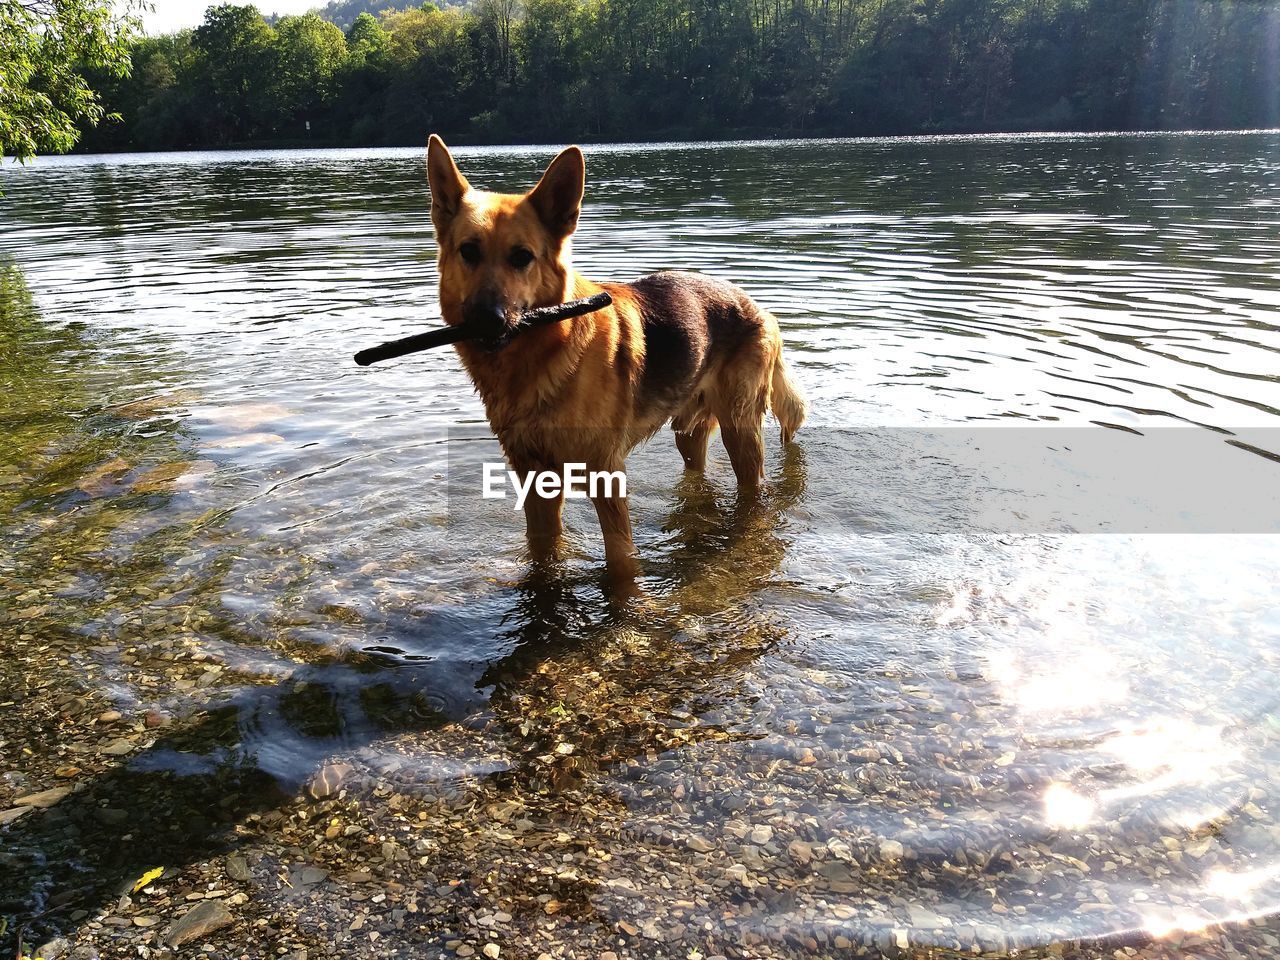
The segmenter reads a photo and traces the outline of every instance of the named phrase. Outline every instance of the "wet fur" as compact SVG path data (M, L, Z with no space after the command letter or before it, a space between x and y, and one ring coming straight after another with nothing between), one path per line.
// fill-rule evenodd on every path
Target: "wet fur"
M571 269L569 243L581 205L585 172L581 151L570 146L553 161L537 186L526 195L493 194L471 188L437 136L428 148L428 172L439 253L441 309L446 323L456 324L480 314L513 324L519 311L608 291L613 306L566 322L530 330L496 352L470 342L455 346L483 401L488 419L513 469L520 471L560 470L566 462L585 463L588 470L622 470L627 453L671 421L687 469L703 470L709 436L718 423L741 490L754 492L763 473L762 422L768 407L780 422L782 441L788 444L806 416L806 402L788 377L777 320L734 285L694 273L662 272L628 283L591 282ZM610 574L626 579L637 573L626 499L596 498ZM553 550L560 535L562 499L541 500L532 494L525 503L530 544L538 554ZM532 253L532 262L520 269L510 261L517 249ZM470 261L461 254L469 243Z

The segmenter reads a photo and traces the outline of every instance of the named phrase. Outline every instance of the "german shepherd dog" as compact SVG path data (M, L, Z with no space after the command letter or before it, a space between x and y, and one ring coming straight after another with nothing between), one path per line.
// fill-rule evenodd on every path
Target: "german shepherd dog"
M572 145L556 155L533 190L523 195L496 194L470 187L440 137L431 135L427 157L432 219L438 244L439 294L444 322L481 324L499 335L455 347L482 400L490 423L513 470L521 475L550 470L562 475L565 463L585 464L587 471L623 471L626 454L671 421L678 449L691 472L704 469L709 436L718 423L742 495L754 496L763 473L762 423L768 407L780 422L782 443L789 443L806 416L806 402L788 375L777 320L736 286L691 272L661 272L627 283L588 281L570 267L570 239L577 225L584 192L585 166L582 150ZM627 501L616 489L593 498L604 539L607 572L614 583L632 583L638 571ZM560 538L563 495L540 497L531 491L525 502L528 539L535 557L554 553ZM524 310L601 293L611 294L612 306L571 320L527 330L504 342Z

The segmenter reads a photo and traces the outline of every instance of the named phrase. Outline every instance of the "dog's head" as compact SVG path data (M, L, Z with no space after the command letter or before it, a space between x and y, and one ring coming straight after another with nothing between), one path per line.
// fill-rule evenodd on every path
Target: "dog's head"
M569 296L569 239L577 225L586 175L582 151L574 145L565 149L550 163L537 185L524 195L497 194L474 189L459 171L442 139L433 134L428 144L427 169L432 201L431 212L437 238L441 309L446 322L454 326L464 321L488 332L485 339L497 343L515 325L522 310L564 302Z

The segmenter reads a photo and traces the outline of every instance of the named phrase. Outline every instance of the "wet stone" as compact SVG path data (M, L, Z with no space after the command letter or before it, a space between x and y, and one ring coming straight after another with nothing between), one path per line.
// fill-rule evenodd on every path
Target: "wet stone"
M0 825L12 822L25 815L37 809L35 806L20 806L0 811Z
M234 917L226 906L216 901L202 901L188 911L165 931L163 939L166 944L172 947L177 947L229 925L234 922Z
M905 852L903 844L897 841L891 840L881 841L879 848L880 859L886 861L896 861L902 859Z
M229 879L242 882L251 879L251 875L247 861L244 856L236 854L228 857L225 864L226 873Z
M47 808L55 805L73 792L74 788L67 785L67 787L58 787L18 797L14 801L16 806L25 807Z
M332 795L337 792L346 778L355 770L349 763L331 763L325 765L317 772L308 785L308 794L315 799L323 799Z
M787 850L790 856L801 864L809 864L813 858L813 849L811 845L802 841L796 840L788 844Z
M294 870L291 874L290 880L296 887L300 886L305 887L314 886L326 880L329 875L328 870L312 866L307 866Z

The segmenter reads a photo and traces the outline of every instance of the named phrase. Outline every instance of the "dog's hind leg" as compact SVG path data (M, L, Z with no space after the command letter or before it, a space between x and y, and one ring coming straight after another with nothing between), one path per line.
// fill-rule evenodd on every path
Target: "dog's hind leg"
M710 398L712 409L720 424L722 437L741 491L755 492L763 476L765 455L762 431L763 421L769 398L769 378L776 355L776 345L766 338L742 345L718 373Z
M721 424L722 437L737 479L740 491L755 492L763 475L765 454L761 428L762 415L753 422L748 419L732 422L726 421Z
M705 470L707 450L709 438L717 423L715 417L706 415L684 431L673 421L676 445L684 461L686 469L698 472Z

